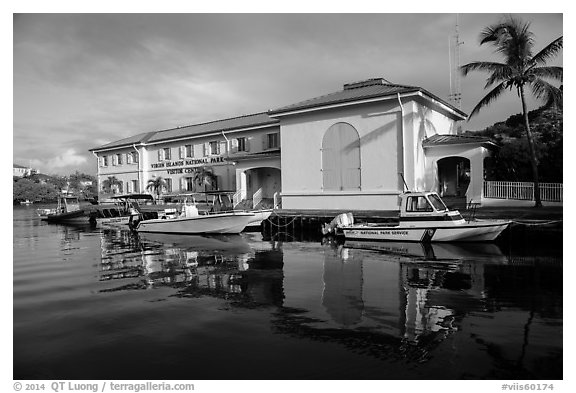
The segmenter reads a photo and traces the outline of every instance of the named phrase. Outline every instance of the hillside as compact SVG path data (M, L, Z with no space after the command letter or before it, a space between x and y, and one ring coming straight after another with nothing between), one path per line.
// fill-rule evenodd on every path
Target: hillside
M500 147L493 157L486 162L486 180L532 181L531 167L528 156L528 148L522 114L515 114L502 122L498 122L481 131L468 131L463 134L489 137L497 143ZM534 139L539 168L540 182L562 182L563 176L563 114L562 109L541 108L529 112L529 120Z

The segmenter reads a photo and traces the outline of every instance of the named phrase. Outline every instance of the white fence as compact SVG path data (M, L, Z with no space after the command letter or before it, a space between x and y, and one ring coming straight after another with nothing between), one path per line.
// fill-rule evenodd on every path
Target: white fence
M534 182L519 182L497 181L484 181L484 197L489 198L525 200L534 200ZM540 196L542 201L559 202L563 201L563 183L539 183L540 189Z

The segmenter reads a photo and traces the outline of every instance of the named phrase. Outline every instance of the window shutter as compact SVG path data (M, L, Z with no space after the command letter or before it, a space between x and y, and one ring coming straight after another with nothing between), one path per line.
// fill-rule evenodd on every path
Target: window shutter
M269 138L268 134L264 134L262 140L262 150L266 150L268 147L268 138Z
M245 147L245 151L248 152L250 151L250 142L249 138L245 137L247 138L244 138Z
M180 146L179 151L179 158L182 159L185 157L185 146Z
M218 153L223 155L224 154L226 153L227 149L227 142L225 141L221 141L219 144L219 151Z
M164 153L163 149L159 149L158 152L158 161L163 161L164 159Z
M356 190L360 189L361 180L360 177L360 144L358 132L350 125L346 123L336 123L327 130L323 138L322 145L322 166L323 188L326 190Z
M239 152L238 151L238 138L235 138L231 140L230 152L233 153Z
M204 143L203 146L203 156L208 156L209 152L209 143Z
M138 163L139 161L139 153L135 152L137 153L133 153L133 159L134 163Z
M183 176L181 179L180 177L180 190L182 191L186 191L186 180Z

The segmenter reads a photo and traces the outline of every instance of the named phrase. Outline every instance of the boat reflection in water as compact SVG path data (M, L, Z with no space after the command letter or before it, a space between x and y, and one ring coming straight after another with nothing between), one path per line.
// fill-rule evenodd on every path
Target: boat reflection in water
M183 297L211 296L229 299L235 298L247 302L281 304L282 295L282 253L273 242L255 251L241 235L208 235L204 236L160 234L134 234L124 231L116 231L115 236L124 236L127 242L133 242L133 246L141 251L135 255L121 255L120 260L112 255L103 256L101 281L131 278L138 279L129 283L104 289L100 292L105 292L168 286L179 289L174 296ZM261 280L258 273L263 270L274 270L278 274L266 275L267 280Z
M228 329L234 328L240 314L260 310L252 328L262 329L262 324L270 323L270 329L259 330L258 339L262 347L280 345L273 337L280 335L289 346L283 350L301 353L313 343L329 353L335 346L352 356L355 366L337 378L377 377L382 379L535 378L555 379L562 377L562 320L562 257L510 257L496 244L444 244L345 242L320 244L301 242L263 242L248 235L208 237L194 236L187 237L167 235L138 236L125 232L110 234L103 232L101 280L105 286L100 292L173 288L168 296L183 299L212 298L225 303L218 306L229 313L229 320L220 323ZM309 354L310 360L300 359L297 366L289 356L286 361L290 368L267 370L265 375L288 378L314 366L314 356ZM139 252L117 252L119 246L106 243L122 241ZM373 375L375 362L386 362L386 366ZM256 378L247 368L242 376ZM328 376L315 369L319 378Z

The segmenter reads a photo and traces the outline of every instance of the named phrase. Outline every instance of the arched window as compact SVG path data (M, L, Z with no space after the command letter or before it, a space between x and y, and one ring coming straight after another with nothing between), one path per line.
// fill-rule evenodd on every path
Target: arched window
M323 138L322 145L322 163L323 189L340 191L345 190L360 190L361 186L360 169L360 144L359 135L355 128L346 123L336 123L327 130Z

